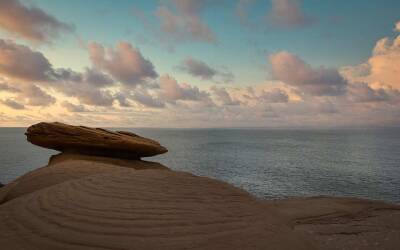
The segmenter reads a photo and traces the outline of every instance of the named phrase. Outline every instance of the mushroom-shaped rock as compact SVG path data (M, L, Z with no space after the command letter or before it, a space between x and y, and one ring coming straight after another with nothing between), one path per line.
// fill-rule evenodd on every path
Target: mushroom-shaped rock
M165 153L168 150L155 141L147 138L141 137L133 133L127 132L114 132L98 128L92 128L81 126L74 126L56 122L54 123L44 123L42 122L29 127L26 132L27 140L33 144L43 147L63 152L71 152L83 154L105 156L120 158L126 158L137 159L141 157L147 157Z

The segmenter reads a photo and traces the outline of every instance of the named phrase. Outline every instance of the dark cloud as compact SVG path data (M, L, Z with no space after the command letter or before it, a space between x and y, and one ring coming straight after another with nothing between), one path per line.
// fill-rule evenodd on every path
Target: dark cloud
M283 51L271 55L269 59L271 66L271 73L274 79L281 81L298 89L300 92L316 96L335 96L344 94L346 92L347 82L339 73L337 69L321 67L315 68L312 67L296 55Z
M70 69L58 68L60 69L57 69L53 70L55 79L58 81L67 81L78 82L82 82L83 80L83 78L82 73L76 72Z
M90 68L85 68L85 71L83 73L72 71L74 70L61 68L54 70L54 79L58 82L68 82L77 83L90 86L94 88L102 88L111 86L114 84L114 80L108 75L96 69ZM53 84L56 85L56 83Z
M95 67L108 73L123 84L131 86L135 86L144 82L149 79L155 79L158 75L155 70L153 64L148 60L143 57L140 51L127 42L119 42L116 46L116 48L109 48L105 49L101 44L92 42L88 46L91 61Z
M73 31L72 26L58 20L54 17L46 13L42 10L36 7L28 6L23 5L19 0L0 0L0 28L14 35L24 39L36 42L49 42L54 38L58 37L61 33Z
M114 80L109 76L96 69L86 68L83 73L78 72L68 69L59 69L55 70L55 73L57 81L51 83L46 85L46 86L64 94L69 97L75 97L83 104L95 106L112 106L115 99L116 99L114 95L109 91L104 88L115 86L114 85Z
M212 89L211 90L216 97L217 97L218 101L222 103L222 105L227 105L229 106L238 105L242 104L237 100L233 100L229 93L227 92L225 88L221 87L221 88L214 86L210 88Z
M289 101L289 97L287 93L283 90L276 88L273 89L269 91L267 91L263 90L262 93L259 98L269 103L286 103Z
M389 94L386 90L382 88L376 89L371 88L367 83L354 83L349 86L349 97L351 101L356 102L378 102L387 101L389 100L391 96Z
M154 108L161 108L165 107L165 103L163 101L156 97L154 97L147 92L148 91L136 91L135 92L132 96L132 99L137 102L143 105L144 106Z
M10 99L5 99L7 100L0 100L0 102L4 105L13 109L21 110L26 108L25 107L23 104L22 104L14 100Z
M62 83L58 83L52 87L67 96L76 98L83 104L95 106L112 106L114 101L114 97L110 91L98 89L90 85L85 83L75 82L66 82Z
M37 106L46 106L55 103L55 99L42 90L39 86L59 92L69 97L74 97L79 100L82 104L96 106L112 106L116 99L121 106L129 106L129 99L123 99L123 95L117 91L111 92L105 88L118 86L112 77L104 72L109 72L113 77L125 84L125 86L135 86L157 76L153 66L150 61L144 59L140 52L127 43L119 43L114 51L112 48L106 49L99 44L93 43L89 46L89 52L94 64L97 68L87 68L82 72L62 68L54 69L47 59L40 52L34 51L26 46L17 44L11 41L5 40L0 40L0 74L14 80L21 80L23 88L17 96L28 105ZM4 83L1 83L0 90L10 92L19 90L16 88L12 88ZM34 84L31 82L38 82Z
M32 50L26 46L17 44L10 40L6 40L0 39L0 74L12 78L20 80L37 81L48 81L52 79L53 75L53 71L52 66L42 53Z
M100 88L113 85L114 81L113 80L109 75L105 74L100 71L96 69L88 68L87 67L85 71L83 74L83 81L87 83Z
M204 62L190 57L187 57L177 68L185 72L186 72L195 77L201 78L203 80L217 80L216 77L220 77L218 78L222 80L222 82L228 83L226 82L232 82L234 78L234 76L231 72L224 70L226 71L221 71L213 68Z
M195 77L198 77L204 80L209 80L213 78L218 72L205 63L199 60L193 59L195 58L187 57L182 63L179 67L182 70L190 74Z
M127 95L125 95L121 93L116 93L114 97L118 102L121 107L130 107L132 106L130 102L126 96Z

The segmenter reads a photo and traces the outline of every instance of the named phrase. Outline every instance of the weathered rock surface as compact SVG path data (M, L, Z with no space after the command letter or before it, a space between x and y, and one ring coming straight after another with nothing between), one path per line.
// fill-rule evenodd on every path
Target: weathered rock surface
M74 126L56 122L54 123L39 123L29 127L26 133L27 140L33 144L43 147L63 152L72 152L90 155L94 155L107 156L121 158L130 158L137 159L141 157L149 157L167 152L167 149L162 146L156 141L142 137L130 132L114 132L98 128L90 128L82 126Z
M100 173L106 173L111 172L122 167L136 170L151 169L168 170L168 168L158 163L139 160L132 160L112 158L106 157L90 156L75 154L63 153L58 155L52 156L48 165L44 167L34 170L18 178L5 187L0 190L0 204L23 195L28 194L41 189L73 179L76 179Z
M5 249L313 249L312 243L305 237L289 228L273 212L267 213L261 203L243 191L221 182L181 172L158 170L137 170L114 167L112 171L63 182L34 192L7 202L0 206L0 245Z
M157 142L124 132L117 133L83 127L78 127L57 123L41 123L28 128L27 137L34 144L63 151L60 155L52 156L47 166L31 171L0 189L0 249L7 249L191 249L350 249L398 249L400 242L400 205L349 198L316 197L266 201L256 199L244 191L222 182L182 172L172 171L158 163L143 161L137 158L167 151Z
M272 201L263 201L267 208L277 211L287 220L288 225L292 227L295 232L301 232L310 236L318 249L327 249L331 250L346 249L351 250L388 249L392 250L399 249L400 243L400 205L390 204L383 202L352 198L320 197L313 197L309 198L295 198Z

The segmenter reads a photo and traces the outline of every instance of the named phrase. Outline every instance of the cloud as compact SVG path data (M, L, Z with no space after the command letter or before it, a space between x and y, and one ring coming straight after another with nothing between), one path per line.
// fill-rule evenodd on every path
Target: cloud
M170 2L177 12L175 13L168 7L164 5L158 7L156 11L156 15L160 21L161 29L164 34L168 36L168 38L174 42L191 41L196 41L210 43L216 43L216 38L214 34L207 24L202 21L201 15L204 10L211 1L205 0L171 0Z
M392 88L384 88L379 86L375 86L371 87L368 83L354 83L349 85L349 91L348 96L351 101L360 103L383 102L395 102L395 103L400 101L400 91Z
M364 83L359 83L357 84L352 84L350 88L349 87L350 93L350 99L355 102L372 102L383 101L388 100L388 96L384 90L382 89L376 91L369 86L368 84Z
M240 105L240 101L238 100L233 100L231 96L226 90L226 89L222 87L220 88L212 85L211 90L221 104L224 105L232 106L236 105Z
M101 72L96 69L90 68L86 68L84 73L83 74L83 81L92 85L100 88L113 85L114 82L112 78L108 75Z
M378 41L373 51L373 55L369 58L368 63L370 71L368 77L365 79L370 82L378 81L395 88L400 90L400 36L398 36L393 40L388 38L384 38Z
M394 30L398 32L400 32L400 21L398 21L395 25L395 29Z
M88 111L83 105L79 104L77 104L79 105L71 103L67 101L65 101L61 103L61 106L65 108L67 111L72 112L84 112Z
M0 28L16 36L30 41L43 43L44 42L48 43L53 39L58 37L61 33L70 32L73 30L72 26L58 20L54 17L46 13L42 10L36 7L28 6L23 5L19 0L0 0Z
M12 78L20 80L37 81L46 81L51 80L53 75L53 71L52 66L42 53L32 50L26 46L17 44L10 40L6 40L0 39L0 74Z
M159 98L155 97L148 93L149 92L145 90L137 91L139 90L135 90L135 92L132 96L132 99L137 102L143 105L144 106L154 108L161 108L165 107L165 103L161 100Z
M158 75L155 70L153 64L148 60L143 57L140 51L127 42L121 42L117 43L116 48L109 48L105 49L101 44L93 42L88 45L88 47L90 58L94 66L101 70L103 70L111 75L116 79L122 83L129 86L135 86L144 82L149 79L155 79Z
M73 97L79 100L83 104L94 106L112 106L117 97L118 93L114 94L110 92L107 88L111 87L115 87L115 83L111 77L96 69L86 68L83 73L73 71L69 69L56 69L55 73L57 81L47 84L46 87L51 88L69 97Z
M217 77L222 80L222 82L228 83L233 81L234 77L232 73L228 71L221 71L211 67L209 65L202 61L189 57L186 58L186 59L182 61L180 65L177 68L185 72L186 72L195 77L197 77L203 80L212 80L216 81L215 77Z
M168 75L163 75L159 78L160 92L160 98L167 102L174 103L179 100L188 101L198 101L206 99L210 96L206 91L200 91L197 87L188 85L184 83L180 84L172 77Z
M89 85L94 88L99 88L109 87L114 85L114 80L108 75L96 69L86 67L84 72L77 72L70 69L66 69L62 68L56 69L53 72L55 82L72 82L87 85ZM75 86L78 87L80 86Z
M118 102L121 107L131 107L131 104L127 97L122 93L119 92L114 95L114 97Z
M288 28L292 28L304 26L311 24L313 20L309 17L304 14L300 7L301 1L299 0L271 0L272 5L272 9L267 15L267 20L273 24L279 27Z
M41 105L45 106L55 103L54 98L47 94L40 88L35 85L54 90L62 93L67 96L76 98L84 104L98 106L112 106L116 97L109 91L103 89L115 86L114 80L108 75L96 68L87 68L82 72L78 72L68 69L59 68L55 70L48 60L42 53L35 51L24 45L20 45L10 40L0 40L0 74L5 77L22 82L19 96L22 99L27 100L28 105L37 106ZM119 56L120 50L109 62L107 57L102 59L105 60L104 65L109 65L106 63L116 63L110 68L112 72L119 76L126 72L135 76L135 80L143 80L149 72L155 75L150 62L151 68L150 72L145 69L147 62L139 55L132 58L131 53L136 51L128 49L127 54ZM2 84L1 89L9 92L13 90L9 85ZM124 44L121 48L126 48ZM121 69L117 68L121 65ZM130 68L133 72L129 72ZM31 82L38 82L34 84ZM17 91L15 87L14 92ZM134 70L135 66L137 70Z
M373 84L378 83L395 89L400 90L400 35L393 39L386 37L378 40L373 49L372 54L367 61L359 65L343 67L340 72L351 82L365 82L369 84Z
M5 92L16 93L20 92L20 90L16 88L9 85L10 84L0 82L0 92L3 91Z
M218 72L205 63L199 60L193 59L195 58L187 57L182 63L179 67L179 68L195 77L198 77L204 80L209 80L213 78Z
M10 99L5 99L7 100L0 100L0 102L4 105L13 109L21 110L25 109L25 106L23 104L19 103L14 100Z
M21 88L21 92L17 95L17 99L19 100L23 100L26 105L35 106L48 106L55 103L56 99L52 96L48 94L40 88L35 85L31 84L26 84L28 85L23 85Z
M75 97L83 104L94 106L112 106L115 98L110 91L106 90L102 90L94 87L86 83L78 82L67 82L61 83L61 82L56 85L53 85L53 89L54 88L65 95L69 97Z
M261 95L258 97L262 100L267 102L268 103L286 103L289 101L289 97L287 93L285 91L278 88L271 89L273 90L267 91L263 90Z
M322 66L317 68L312 67L297 56L286 51L282 51L271 55L269 59L271 66L271 73L274 79L281 81L297 89L303 93L315 96L335 96L344 94L346 90L347 82L339 73L335 68L326 68Z

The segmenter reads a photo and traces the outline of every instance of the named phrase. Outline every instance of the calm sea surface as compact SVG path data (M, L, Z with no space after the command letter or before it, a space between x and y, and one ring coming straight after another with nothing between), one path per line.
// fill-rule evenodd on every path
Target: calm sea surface
M149 160L158 161L176 170L183 170L199 175L220 179L247 190L257 196L264 198L278 198L296 196L330 195L363 197L396 202L400 202L400 129L390 129L325 130L271 130L249 129L126 129L157 140L170 150L166 155L149 158ZM0 128L0 182L6 183L27 172L47 163L49 156L56 152L33 146L27 142L24 135L25 129L17 128Z

